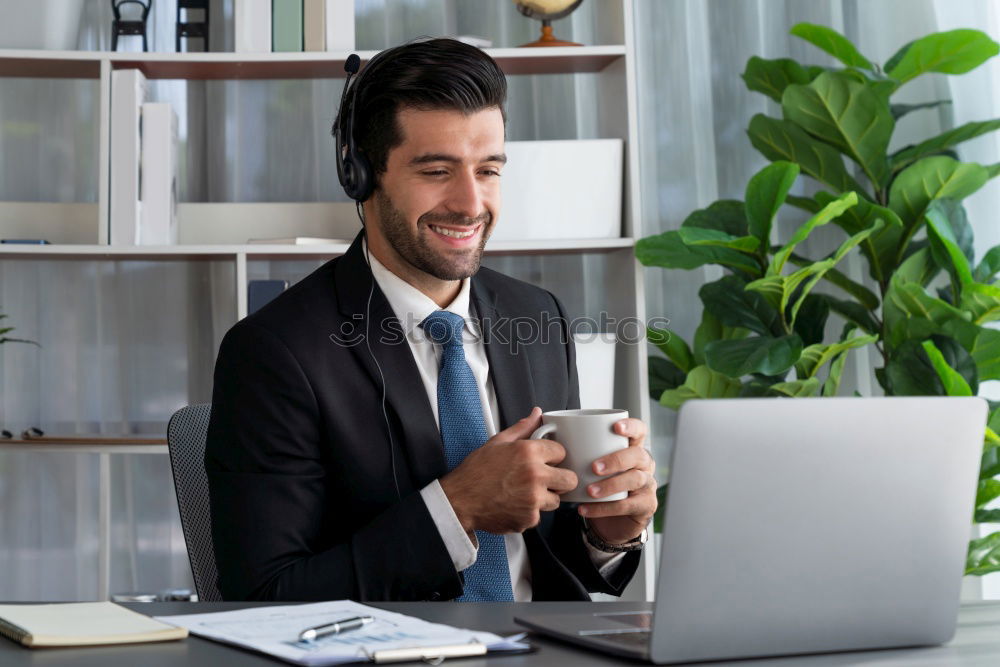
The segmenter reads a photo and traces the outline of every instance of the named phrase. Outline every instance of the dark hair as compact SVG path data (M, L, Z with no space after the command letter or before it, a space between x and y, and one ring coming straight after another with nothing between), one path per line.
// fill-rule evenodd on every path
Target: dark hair
M480 49L452 39L439 38L412 42L382 51L366 65L351 86L360 85L355 94L350 92L342 112L345 116L351 113L351 105L357 103L353 129L358 149L365 154L376 174L385 173L389 151L402 143L403 137L398 122L398 111L405 108L424 110L454 110L469 114L494 107L499 108L506 123L505 107L507 87L505 75L493 59Z

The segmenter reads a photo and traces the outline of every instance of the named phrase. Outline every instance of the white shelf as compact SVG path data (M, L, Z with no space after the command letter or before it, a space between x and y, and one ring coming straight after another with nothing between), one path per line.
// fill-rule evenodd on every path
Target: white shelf
M278 245L262 244L139 246L80 245L68 244L34 245L4 244L0 246L0 259L55 259L78 260L149 260L230 259L238 255L245 255L249 260L266 259L296 259L331 258L345 253L350 244ZM485 252L492 255L543 254L605 252L632 248L634 243L632 238L608 238L604 239L581 239L498 241L489 243Z
M100 77L102 62L108 61L113 69L138 68L150 79L258 79L341 78L345 76L344 63L351 52L234 53L95 52L0 49L0 77L89 78L96 79ZM506 48L485 49L509 75L599 72L625 55L625 45L601 46ZM357 51L363 62L375 55L376 51Z

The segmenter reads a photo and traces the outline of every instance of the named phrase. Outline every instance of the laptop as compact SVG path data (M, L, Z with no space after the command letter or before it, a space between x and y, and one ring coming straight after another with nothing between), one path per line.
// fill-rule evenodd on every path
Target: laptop
M680 411L667 495L655 604L637 603L633 611L602 612L596 603L592 612L567 614L525 614L514 620L534 631L605 652L661 664L942 644L954 635L988 407L982 398L889 397L881 398L749 399L688 401Z

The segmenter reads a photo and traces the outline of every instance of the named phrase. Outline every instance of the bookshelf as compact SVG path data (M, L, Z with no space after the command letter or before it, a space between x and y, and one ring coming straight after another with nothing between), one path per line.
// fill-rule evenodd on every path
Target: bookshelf
M180 244L171 246L108 246L111 74L115 69L138 68L148 79L216 80L343 79L347 52L253 53L132 53L0 50L0 77L51 79L88 79L96 82L99 92L98 149L94 165L99 177L97 203L0 202L0 238L45 238L67 240L49 245L0 245L0 266L23 266L27 263L89 263L101 267L140 263L197 266L207 262L228 268L222 274L233 281L228 293L231 300L214 306L216 319L244 318L247 308L247 281L252 278L306 275L322 262L344 253L346 244L292 246L239 243L233 227L265 220L310 220L314 226L335 218L334 230L321 234L300 227L278 230L283 233L243 233L241 238L297 235L352 238L356 223L352 206L339 203L178 203ZM621 235L611 238L563 238L552 240L493 240L483 264L552 290L566 302L571 315L595 316L599 310L618 320L646 321L641 267L634 259L634 240L643 236L639 191L638 133L636 70L632 0L601 0L598 46L485 49L511 77L583 74L596 92L596 121L587 132L592 137L622 139L625 144ZM645 345L618 345L615 373L615 407L627 408L631 415L650 423ZM652 599L654 558L648 558L626 595L627 599ZM573 266L574 277L564 280L547 273L550 266ZM357 51L364 62L377 51ZM207 219L222 221L208 229L202 222ZM189 395L189 403L204 400L204 395ZM205 349L192 356L206 357ZM162 414L164 428L169 414Z

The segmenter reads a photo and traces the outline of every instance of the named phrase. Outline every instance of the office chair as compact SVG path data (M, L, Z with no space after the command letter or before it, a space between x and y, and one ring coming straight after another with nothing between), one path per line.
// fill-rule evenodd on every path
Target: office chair
M167 433L168 447L182 527L196 589L200 601L221 601L222 597L218 589L218 577L210 524L210 502L206 471L204 465L205 444L211 411L211 404L200 404L185 407L177 411L169 420Z
M143 52L148 51L147 38L147 20L153 0L110 0L114 17L112 24L112 36L111 51L117 51L118 36L142 36ZM142 11L140 20L122 20L121 7L128 4L140 5Z

